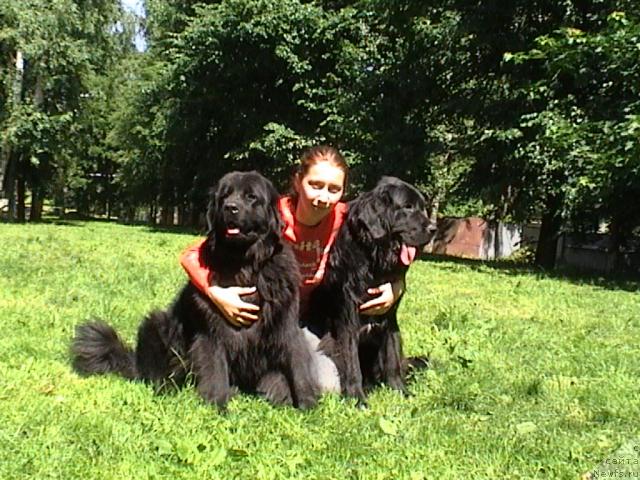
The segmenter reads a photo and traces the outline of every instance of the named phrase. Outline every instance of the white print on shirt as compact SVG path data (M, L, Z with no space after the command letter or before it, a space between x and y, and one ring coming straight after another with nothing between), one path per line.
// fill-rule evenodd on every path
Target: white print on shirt
M301 256L307 261L301 261L300 255L298 258L300 262L299 265L304 281L311 281L318 275L318 271L324 251L320 240L314 240L312 241L304 241L294 244L293 248L302 253L303 251L304 255ZM322 274L320 272L320 279Z
M322 251L321 244L319 240L312 241L303 241L293 245L295 249L308 252L312 252L315 251L316 256L320 256Z

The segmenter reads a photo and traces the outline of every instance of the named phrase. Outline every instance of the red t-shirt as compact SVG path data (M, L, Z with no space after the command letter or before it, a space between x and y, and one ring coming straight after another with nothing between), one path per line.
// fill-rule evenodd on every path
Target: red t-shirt
M300 287L301 304L305 304L311 291L320 283L324 275L330 249L334 242L338 231L344 220L348 205L340 201L327 216L317 225L309 227L298 222L295 218L295 207L291 198L286 196L279 199L278 206L285 225L283 232L285 239L291 243L301 271L302 283ZM212 273L200 260L200 250L204 242L204 240L184 251L180 258L181 264L186 271L194 285L204 293L212 283Z

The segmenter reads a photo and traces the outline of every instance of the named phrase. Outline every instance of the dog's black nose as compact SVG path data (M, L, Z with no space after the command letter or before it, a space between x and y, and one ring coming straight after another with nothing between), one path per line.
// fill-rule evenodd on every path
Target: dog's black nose
M224 206L224 210L234 215L238 213L239 210L236 204L234 203L226 203Z

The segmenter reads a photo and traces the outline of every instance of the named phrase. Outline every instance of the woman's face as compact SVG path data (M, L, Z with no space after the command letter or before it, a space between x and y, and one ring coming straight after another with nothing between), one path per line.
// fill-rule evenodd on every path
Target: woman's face
M296 209L296 219L306 225L315 225L323 219L342 198L344 191L345 174L341 168L328 161L319 161L310 167L306 174L302 178L297 177L294 184L298 197Z

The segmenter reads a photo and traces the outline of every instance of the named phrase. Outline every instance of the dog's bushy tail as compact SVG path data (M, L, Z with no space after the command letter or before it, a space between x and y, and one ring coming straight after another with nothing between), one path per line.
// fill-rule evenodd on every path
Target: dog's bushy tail
M428 356L421 355L419 356L415 356L403 358L402 365L403 372L405 380L413 380L414 375L419 371L433 368L432 361Z
M117 373L128 379L137 379L135 352L122 341L114 329L103 321L97 320L77 326L71 347L72 361L73 368L79 373L84 375L112 373Z
M432 367L430 358L427 356L422 355L418 356L414 356L406 358L404 365L407 370L411 371L415 371L419 370L428 369Z

